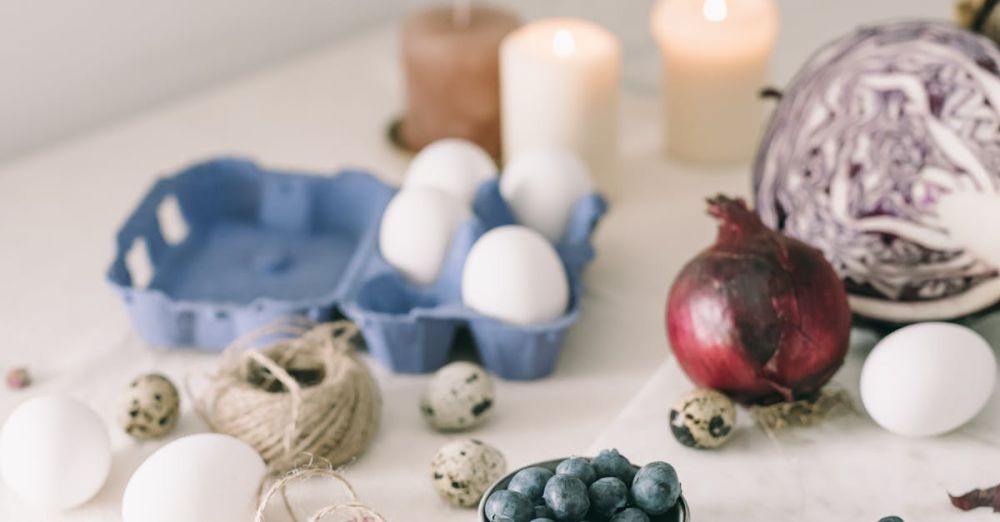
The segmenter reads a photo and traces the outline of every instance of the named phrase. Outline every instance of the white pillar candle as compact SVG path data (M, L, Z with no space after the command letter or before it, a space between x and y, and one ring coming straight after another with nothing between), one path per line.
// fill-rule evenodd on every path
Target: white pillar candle
M554 18L533 22L508 35L501 45L502 130L504 157L508 159L524 151L546 147L561 147L577 153L586 161L598 186L604 194L613 195L616 191L619 162L618 136L619 90L621 62L621 47L616 37L602 27L584 20L564 18Z
M778 12L773 0L660 0L653 12L651 23L653 33L661 49L665 75L664 100L665 152L677 159L700 162L738 162L752 158L761 135L766 104L759 99L759 90L766 85L769 62L778 30Z

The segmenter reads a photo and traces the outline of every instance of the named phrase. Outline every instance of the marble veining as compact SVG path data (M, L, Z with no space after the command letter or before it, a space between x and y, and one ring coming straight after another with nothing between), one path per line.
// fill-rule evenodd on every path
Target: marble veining
M841 412L818 426L787 431L771 440L752 423L745 409L738 413L738 430L729 444L716 451L693 450L680 445L671 434L667 418L672 401L693 387L674 360L669 358L591 449L615 447L636 463L662 459L676 465L685 495L691 505L693 522L876 522L885 515L899 515L907 522L995 522L1000 519L987 508L964 514L951 506L946 495L1000 483L1000 392L996 392L982 414L961 429L937 438L909 439L883 430L865 414L858 393L859 371L874 339L862 335L854 337L854 345L833 385L847 389L857 403L857 412Z

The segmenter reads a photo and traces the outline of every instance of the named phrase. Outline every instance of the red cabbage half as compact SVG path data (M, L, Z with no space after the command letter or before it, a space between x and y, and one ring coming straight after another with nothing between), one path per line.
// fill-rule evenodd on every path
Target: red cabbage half
M786 91L767 130L754 171L755 206L765 224L819 248L843 278L854 311L863 316L894 322L949 319L984 310L1000 300L1000 151L1000 53L991 41L944 22L903 22L863 28L823 48L807 64Z

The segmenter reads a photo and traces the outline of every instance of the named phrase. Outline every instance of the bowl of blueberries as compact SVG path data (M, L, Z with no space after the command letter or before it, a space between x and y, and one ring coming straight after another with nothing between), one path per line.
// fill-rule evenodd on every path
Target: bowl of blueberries
M601 451L596 458L573 457L542 462L518 470L502 478L487 490L479 506L479 522L587 522L596 521L619 522L690 522L690 513L681 491L681 486L676 472L670 464L663 462L654 462L641 467L634 465L615 449Z

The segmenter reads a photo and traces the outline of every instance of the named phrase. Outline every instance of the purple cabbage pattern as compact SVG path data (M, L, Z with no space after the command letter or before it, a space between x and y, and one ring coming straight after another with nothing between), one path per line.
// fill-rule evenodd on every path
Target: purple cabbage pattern
M996 264L957 238L952 225L941 218L938 207L943 198L964 194L997 194L1000 187L1000 53L992 42L950 24L934 22L901 22L861 29L821 49L792 82L778 106L765 135L754 171L754 191L757 210L767 225L818 247L843 277L856 314L897 322L952 318L982 310L1000 300L1000 281ZM1000 229L1000 221L983 225Z

